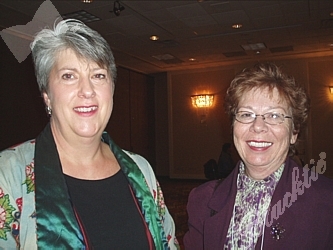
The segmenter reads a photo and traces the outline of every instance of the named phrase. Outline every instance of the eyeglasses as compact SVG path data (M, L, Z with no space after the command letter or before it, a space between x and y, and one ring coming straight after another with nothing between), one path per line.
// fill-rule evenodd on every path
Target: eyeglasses
M248 124L254 122L258 116L261 116L263 119L265 123L272 125L277 125L283 123L286 117L287 118L292 119L292 117L290 116L286 116L286 115L274 112L269 112L262 115L258 115L252 112L246 111L242 111L238 112L234 115L236 120L241 123L246 124Z

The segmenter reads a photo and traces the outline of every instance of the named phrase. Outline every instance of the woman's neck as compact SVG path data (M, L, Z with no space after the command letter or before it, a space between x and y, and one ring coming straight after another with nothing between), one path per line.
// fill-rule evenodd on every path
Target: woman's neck
M107 144L103 143L100 139L100 137L90 138L73 138L65 137L54 132L53 135L57 148L62 168L64 174L81 179L102 179L113 175L119 171L120 167L114 155Z

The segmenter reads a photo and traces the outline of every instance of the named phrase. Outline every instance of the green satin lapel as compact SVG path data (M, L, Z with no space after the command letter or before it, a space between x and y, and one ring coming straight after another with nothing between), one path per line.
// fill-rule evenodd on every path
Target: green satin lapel
M108 144L109 144L112 151L117 159L120 166L122 170L125 174L129 182L140 205L142 213L144 217L154 241L156 250L168 249L168 246L165 234L161 224L156 205L142 173L138 166L135 163L135 162L114 143L105 131L102 136L102 140Z
M61 167L55 143L51 131L49 123L41 134L40 134L36 140L35 159L35 188L36 210L37 232L37 239L38 249L85 249L84 240L74 213L70 200L64 177L62 173Z
M37 243L39 249L86 249L83 236L73 210L64 177L62 172L58 154L51 130L49 123L36 140L35 159L35 186L36 208L37 234ZM148 227L153 238L156 250L163 250L168 249L166 237L160 221L156 206L142 173L134 161L113 142L107 133L103 133L102 140L108 144L116 157L134 192L139 204Z

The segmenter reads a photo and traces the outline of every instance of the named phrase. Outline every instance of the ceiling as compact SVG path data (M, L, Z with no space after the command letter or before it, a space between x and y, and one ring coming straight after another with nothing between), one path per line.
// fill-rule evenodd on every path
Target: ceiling
M125 8L118 17L113 13L114 1L96 0L89 4L80 2L80 0L63 1L53 0L53 4L61 15L83 10L101 19L86 24L101 33L109 43L114 53L117 65L147 74L177 70L183 70L219 66L248 61L259 60L271 60L317 56L333 56L333 0L269 1L213 1L209 0L171 1L120 1L120 5ZM14 0L0 0L0 29L6 28L20 24L24 24L30 21L43 1L33 0L18 1ZM160 36L158 41L152 41L148 38L152 35ZM241 23L243 28L234 29L230 26ZM258 43L262 43L266 48L258 48Z

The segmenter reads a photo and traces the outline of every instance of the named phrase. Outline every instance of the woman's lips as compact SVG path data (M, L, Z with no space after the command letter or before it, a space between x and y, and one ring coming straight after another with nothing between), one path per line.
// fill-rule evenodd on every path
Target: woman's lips
M98 106L94 105L92 106L85 106L75 107L74 110L76 113L83 117L89 117L93 115L97 112Z
M268 148L273 145L273 143L264 141L247 141L247 143L251 149L258 150L264 150Z
M90 106L88 107L76 107L75 106L74 111L81 113L87 113L92 112L96 110L97 110L98 107L96 106Z

